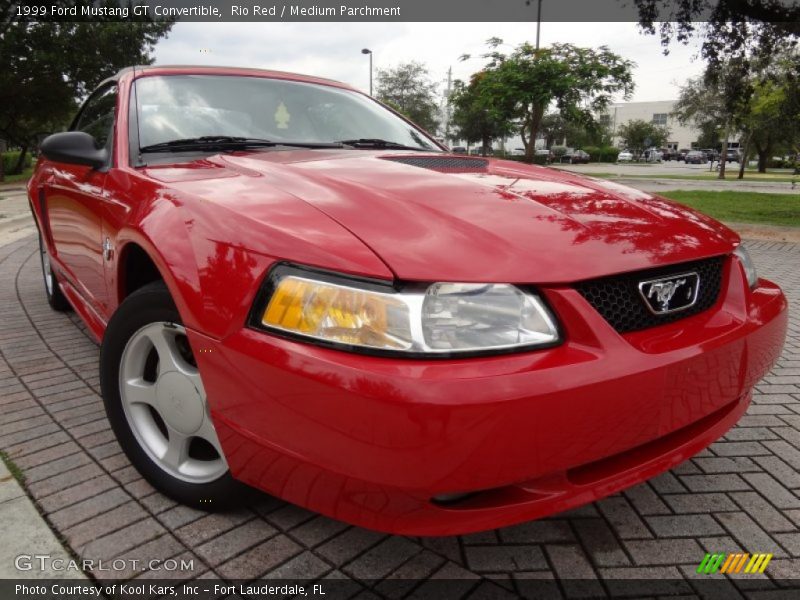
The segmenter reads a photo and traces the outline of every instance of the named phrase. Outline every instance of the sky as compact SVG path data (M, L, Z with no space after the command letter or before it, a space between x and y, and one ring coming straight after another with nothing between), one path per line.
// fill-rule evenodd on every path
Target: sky
M295 72L335 79L367 91L369 86L368 56L361 54L362 47L372 49L375 70L414 60L427 65L432 80L445 89L448 68L452 67L453 78L467 79L485 63L479 56L487 51L485 43L489 37L500 37L507 45L500 48L507 51L523 41L535 42L536 23L242 23L181 23L175 24L168 38L160 41L155 50L156 64L200 64L256 67ZM658 37L643 35L635 23L544 23L541 27L540 42L542 46L557 42L589 47L606 45L613 51L635 62L634 80L637 85L631 101L673 100L677 98L680 86L689 78L700 74L704 68L695 43L686 47L673 42L668 56L664 56ZM476 57L461 63L459 56L469 54Z

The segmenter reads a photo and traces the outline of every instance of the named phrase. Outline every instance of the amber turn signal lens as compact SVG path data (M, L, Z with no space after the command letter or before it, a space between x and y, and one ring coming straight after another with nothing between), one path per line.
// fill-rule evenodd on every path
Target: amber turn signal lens
M408 349L411 345L408 308L405 303L389 294L347 287L320 281L315 281L295 276L287 276L279 282L262 316L263 325L285 331L338 343L383 349L400 350Z

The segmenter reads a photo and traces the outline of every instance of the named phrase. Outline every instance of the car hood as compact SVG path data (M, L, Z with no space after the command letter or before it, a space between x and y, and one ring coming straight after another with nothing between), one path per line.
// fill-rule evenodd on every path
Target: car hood
M227 153L206 159L207 168L199 170L166 166L147 169L149 176L247 214L248 218L271 222L270 203L258 199L280 192L308 203L351 232L381 258L399 279L427 281L439 280L559 284L727 253L740 241L734 232L706 216L653 195L603 180L581 177L562 171L499 160L450 155L396 154L354 150ZM235 240L246 246L250 240Z

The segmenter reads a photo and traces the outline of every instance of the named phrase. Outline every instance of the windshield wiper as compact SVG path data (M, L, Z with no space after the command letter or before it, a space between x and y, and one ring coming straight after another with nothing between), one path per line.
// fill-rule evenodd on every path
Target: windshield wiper
M282 146L306 148L342 148L342 143L308 142L276 141L258 138L252 138L218 135L216 136L204 136L192 138L179 139L145 146L140 148L139 153L174 152L190 150L237 149L251 147L269 147Z
M427 152L435 152L436 150L432 148L415 147L377 138L358 138L360 139L341 140L337 143L347 146L351 146L355 148L397 149L400 150L409 150Z

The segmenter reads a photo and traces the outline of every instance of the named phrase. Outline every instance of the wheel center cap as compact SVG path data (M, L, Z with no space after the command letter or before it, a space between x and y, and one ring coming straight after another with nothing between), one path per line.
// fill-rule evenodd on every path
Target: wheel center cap
M185 435L191 435L199 429L203 421L204 415L204 404L198 391L189 378L180 373L171 371L162 375L158 380L156 386L156 391L159 413L169 427Z

